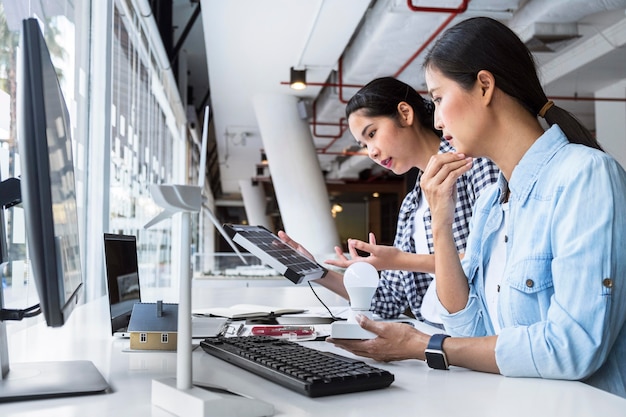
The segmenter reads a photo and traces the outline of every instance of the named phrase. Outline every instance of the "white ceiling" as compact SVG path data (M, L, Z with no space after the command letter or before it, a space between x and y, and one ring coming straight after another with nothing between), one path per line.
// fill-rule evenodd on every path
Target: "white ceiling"
M198 108L209 89L218 149L223 196L217 198L238 196L239 180L254 177L263 146L250 98L259 93L279 93L296 95L315 107L318 125L313 138L318 149L320 163L328 178L355 177L365 164L344 162L343 169L336 161L337 153L353 145L354 141L348 131L329 148L331 139L322 136L338 135L345 104L356 89L344 87L340 92L337 83L359 86L378 76L396 76L422 92L425 88L421 68L422 49L427 49L427 41L453 14L411 11L406 0L201 0L202 13L184 45L188 58L194 105ZM626 79L626 0L474 0L469 2L467 10L452 19L446 27L469 16L486 15L504 21L523 38L533 31L536 23L572 23L580 36L573 40L550 44L557 51L535 53L548 96L592 98L596 91ZM589 128L594 129L594 101L568 99L555 101L577 115ZM197 4L188 0L174 0L175 37L179 36ZM300 92L288 88L289 72L291 66L307 68L307 82L318 83ZM463 0L413 0L414 6L458 8Z

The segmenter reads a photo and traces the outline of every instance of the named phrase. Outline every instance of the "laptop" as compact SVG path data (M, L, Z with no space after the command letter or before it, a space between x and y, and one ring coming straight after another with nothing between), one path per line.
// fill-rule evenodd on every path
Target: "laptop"
M106 277L110 314L111 332L114 337L123 338L130 338L128 327L133 307L137 303L142 302L141 298L136 236L131 235L104 233L104 244L106 271ZM223 332L227 325L227 319L218 317L192 317L192 338L200 338L213 337Z
M322 266L306 257L301 253L286 244L275 235L263 226L224 224L224 228L226 232L234 242L238 244L257 257L266 265L268 265L291 281L296 284L321 278L326 274L327 270Z

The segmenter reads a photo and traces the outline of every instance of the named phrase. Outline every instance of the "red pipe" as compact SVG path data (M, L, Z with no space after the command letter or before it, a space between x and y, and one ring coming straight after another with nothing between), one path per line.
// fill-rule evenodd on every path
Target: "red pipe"
M426 41L400 68L394 75L396 78L411 64L433 40L447 27L451 20L455 18L458 14L450 14L449 16Z
M470 0L462 0L461 5L456 8L447 8L425 7L415 6L412 4L412 0L407 0L407 5L411 11L420 12L451 13L450 15L437 29L400 68L394 75L396 79L423 51L448 25L458 14L466 11ZM343 98L343 87L351 87L358 88L358 86L343 84L343 55L339 58L338 69L338 96L340 103L347 104L348 100ZM324 150L328 149L329 146L340 138L335 138ZM313 134L315 137L315 128Z
M450 15L437 29L399 69L394 75L396 79L449 24L457 15L466 11L470 0L462 0L462 3L457 8L431 7L417 6L413 5L412 0L407 0L407 5L410 10L416 12L450 13ZM345 104L349 101L343 98L343 87L354 88L361 88L363 85L343 84L343 55L339 58L338 69L338 83L307 83L313 86L321 86L338 87L338 98L341 103ZM313 135L320 138L325 137L334 139L320 152L326 153L327 149L342 136L348 126L344 126L344 117L339 120L340 131L339 136L329 135L317 135L315 126L323 124L316 122L316 107L317 101L315 99L313 109ZM626 100L622 98L595 98L555 96L550 98L556 100L591 101L609 101L622 102ZM421 92L422 95L427 92ZM281 84L289 84L285 82Z
M462 13L466 11L468 6L469 0L464 0L460 6L456 8L441 8L433 7L415 6L412 4L412 0L407 0L407 4L408 8L412 11L421 12L419 11L425 12L448 13L452 13L457 14Z

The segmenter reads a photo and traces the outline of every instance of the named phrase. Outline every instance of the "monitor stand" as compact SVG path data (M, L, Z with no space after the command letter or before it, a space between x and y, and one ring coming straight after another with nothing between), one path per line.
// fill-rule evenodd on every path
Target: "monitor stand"
M28 400L99 393L104 392L109 388L108 384L91 361L55 361L52 362L12 363L9 371L0 382L0 402Z
M5 322L0 320L0 366L1 370L0 389L0 402L4 402L89 394L103 392L109 388L108 384L91 361L55 361L49 362L9 363L8 341ZM3 290L0 286L0 309L4 307Z

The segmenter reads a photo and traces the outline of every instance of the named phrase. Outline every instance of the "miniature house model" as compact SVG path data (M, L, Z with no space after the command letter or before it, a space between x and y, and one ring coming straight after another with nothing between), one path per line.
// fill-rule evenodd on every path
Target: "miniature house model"
M136 303L133 308L128 328L130 335L130 348L140 350L176 350L177 342L177 327L178 305L158 301L155 303Z

